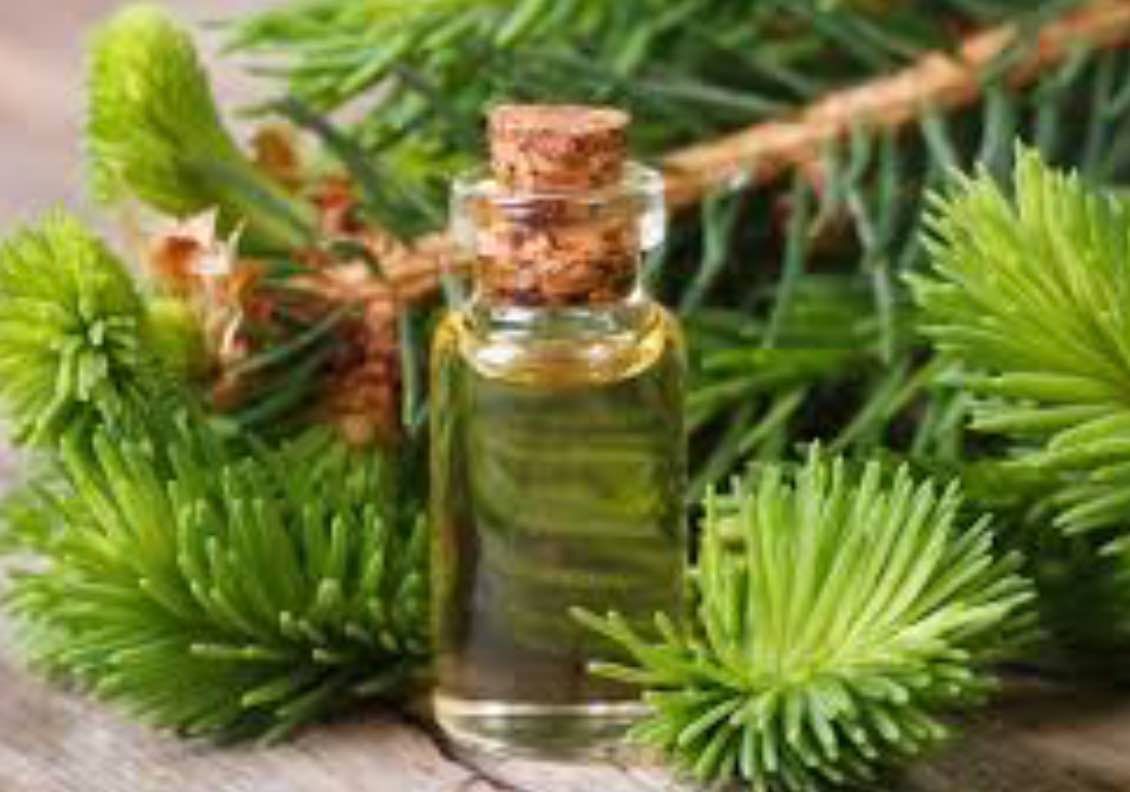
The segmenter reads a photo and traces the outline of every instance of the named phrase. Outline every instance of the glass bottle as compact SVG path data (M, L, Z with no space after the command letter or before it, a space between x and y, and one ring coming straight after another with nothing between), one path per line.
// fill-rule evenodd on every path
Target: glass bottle
M681 332L672 316L643 292L638 275L643 254L664 241L663 179L655 172L623 161L625 114L591 108L510 106L491 114L492 170L457 181L452 202L452 235L470 287L447 313L434 336L432 460L433 588L438 683L434 701L437 721L456 742L467 747L553 755L595 754L610 750L641 711L637 690L588 675L585 664L593 658L616 658L615 650L570 617L570 607L618 613L647 630L657 609L677 617L681 613L686 544L683 503L685 483L684 354Z

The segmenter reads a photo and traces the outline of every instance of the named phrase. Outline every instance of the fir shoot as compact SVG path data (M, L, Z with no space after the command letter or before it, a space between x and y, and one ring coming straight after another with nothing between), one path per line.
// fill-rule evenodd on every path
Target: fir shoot
M879 463L871 463L856 477L842 459L828 459L815 448L799 468L773 464L755 469L729 493L708 496L695 582L696 610L690 626L678 626L675 616L656 615L657 636L642 635L616 613L602 619L580 611L576 615L629 653L631 663L596 663L594 672L642 686L652 713L633 729L633 738L660 749L676 764L703 781L743 780L758 790L816 790L874 780L881 771L917 755L949 734L947 715L981 700L995 683L986 665L1019 649L1033 634L1033 586L1018 573L1020 557L995 555L987 517L968 525L958 514L962 499L953 485L940 493L932 482L915 482L904 468L886 479Z

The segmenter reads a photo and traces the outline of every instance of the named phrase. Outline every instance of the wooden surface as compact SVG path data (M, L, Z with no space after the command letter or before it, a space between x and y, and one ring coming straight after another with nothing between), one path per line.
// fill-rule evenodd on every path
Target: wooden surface
M216 748L155 733L73 693L53 689L15 669L10 663L0 663L0 791L9 792L404 792L450 790L468 792L652 792L693 788L676 782L654 766L570 765L528 761L456 757L428 729L393 713L362 712L345 721L310 728L290 744L268 748L253 746ZM877 787L885 792L1124 792L1130 789L1130 702L1092 693L1027 685L1022 692L1014 692L939 756L915 766L906 779Z
M250 746L222 749L181 741L132 723L77 694L53 688L21 671L0 637L0 792L379 792L527 790L531 792L634 792L683 788L654 766L577 766L455 757L428 728L403 716L375 711L360 713L349 720L309 729L292 743L270 749ZM82 109L81 40L83 29L117 3L106 0L48 0L36 3L0 0L0 231L60 201L89 214L81 201L78 135ZM904 781L882 787L916 792L1125 792L1130 790L1130 699L1025 684L971 728L970 736L931 761L917 765ZM182 0L171 4L195 19L262 4L262 0ZM225 96L239 95L247 87L230 72L221 73L220 90ZM0 450L0 481L12 475L15 463Z

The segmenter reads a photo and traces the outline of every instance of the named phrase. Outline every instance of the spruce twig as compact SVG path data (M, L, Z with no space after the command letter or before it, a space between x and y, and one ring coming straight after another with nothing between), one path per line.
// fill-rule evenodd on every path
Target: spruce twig
M401 509L393 464L384 455L352 452L325 431L315 431L272 453L244 457L234 453L206 427L184 414L171 422L151 415L148 434L119 435L98 429L88 439L71 433L62 440L59 481L20 493L2 513L6 548L32 564L11 576L3 604L15 618L20 647L39 670L65 677L153 725L217 739L261 735L270 740L365 697L397 698L424 670L428 651L425 566L426 530L413 509Z
M982 433L1011 439L1011 449L991 469L983 465L966 470L967 478L990 477L979 487L991 497L1013 494L1002 508L1016 514L1018 527L1005 538L1029 551L1048 620L1069 647L1104 654L1130 644L1130 532L1126 529L1130 468L1130 316L1125 303L1130 287L1130 207L1122 197L1088 185L1080 176L1052 171L1035 151L1020 150L1010 192L987 173L963 181L951 195L936 199L929 227L933 273L911 279L914 295L924 312L923 330L957 371L961 386L976 399L971 427ZM1086 569L1085 583L1065 575L1065 570Z
M10 498L0 510L3 546L17 568L5 587L4 605L16 618L21 645L34 665L71 679L157 725L206 736L280 735L362 696L394 697L418 676L428 654L425 565L427 536L410 482L392 457L373 451L352 451L326 429L314 429L275 450L248 451L254 440L220 437L189 395L157 359L151 316L124 266L76 220L58 213L0 247L0 405L26 439L38 441L54 469Z
M229 230L245 224L252 243L271 250L288 249L310 242L315 227L312 210L272 182L246 157L222 122L205 72L191 38L158 7L142 4L125 8L98 29L92 40L86 142L91 192L100 203L113 204L134 197L165 213L182 219L217 207L222 225Z
M19 230L0 246L0 401L15 441L52 449L63 434L79 426L134 424L148 399L163 392L161 370L150 349L155 328L130 276L108 249L76 220L58 211L47 216L39 226Z
M842 459L827 459L814 447L806 463L796 468L775 464L757 468L730 493L708 496L698 564L693 576L698 608L689 626L678 626L670 615L656 615L656 636L646 636L615 613L601 619L579 610L576 616L620 646L631 661L595 664L596 674L642 686L652 713L631 730L636 740L660 749L680 767L704 781L742 780L757 790L807 791L872 783L880 772L929 748L949 733L945 716L981 700L996 684L987 665L1018 650L1035 635L1032 584L1019 574L1020 557L995 555L986 517L968 525L959 515L962 499L953 485L939 493L931 482L916 483L905 468L888 477L875 461L857 475Z
M1007 67L1007 83L1021 89L1073 57L1081 48L1094 51L1119 48L1130 42L1130 5L1120 0L1099 0L1041 26L1027 47L1026 38L1013 23L974 33L960 43L952 53L933 51L922 54L913 63L893 73L821 97L790 120L769 120L742 132L682 148L660 157L670 202L678 209L693 205L711 192L735 186L746 187L769 183L794 170L817 172L826 149L850 137L857 128L874 135L919 123L925 111L935 115L972 105L984 96L986 75L1001 63ZM422 295L438 288L441 275L452 267L443 233L426 235L409 269L413 293ZM1002 61L1017 46L1020 58L1010 65Z
M1130 209L1122 198L1088 186L1077 176L1053 172L1033 150L1020 151L1010 198L986 172L964 182L951 197L937 199L929 227L934 274L910 279L915 297L926 313L923 328L944 355L964 367L963 385L981 398L973 417L975 428L1014 437L1018 444L1018 461L1030 467L1069 474L1058 498L1060 526L1075 533L1121 527L1125 524L1127 437L1130 427L1130 317L1124 303L1130 287L1130 251L1126 238Z
M928 51L904 69L825 96L790 120L766 122L730 136L684 148L663 157L669 200L676 206L692 205L712 190L731 183L764 184L795 168L809 168L817 164L823 151L859 126L874 134L919 122L924 109L940 113L973 104L983 96L986 74L999 65L1007 68L1007 83L1020 89L1074 55L1082 47L1095 50L1120 48L1130 41L1130 4L1116 0L1099 0L1043 26L1028 43L1014 23L971 34L954 52ZM1019 44L1018 60L1011 65L1001 60Z

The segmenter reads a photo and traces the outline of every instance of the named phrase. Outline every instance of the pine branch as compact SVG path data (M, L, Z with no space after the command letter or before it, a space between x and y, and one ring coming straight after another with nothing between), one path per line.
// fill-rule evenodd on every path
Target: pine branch
M767 184L797 169L807 174L821 174L827 149L852 139L859 129L872 137L922 123L924 115L932 117L982 101L988 76L997 68L1005 69L1005 82L1016 88L1027 86L1083 50L1118 49L1130 41L1130 6L1120 0L1099 0L1065 16L1046 23L1032 37L1015 23L973 34L958 45L953 54L934 50L921 55L914 63L887 76L834 92L816 100L790 121L769 120L741 133L676 150L661 157L670 201L676 208L692 206L713 191ZM405 269L414 294L428 294L438 288L440 275L454 266L443 234L427 235Z
M1068 474L1058 499L1061 510L1056 522L1073 532L1125 526L1130 440L1130 315L1125 308L1130 282L1130 252L1125 231L1130 225L1130 209L1123 200L1085 185L1078 177L1051 172L1035 152L1025 151L1019 156L1010 200L987 174L966 182L954 197L938 201L931 223L934 278L912 278L915 296L929 317L925 329L941 351L969 370L962 383L984 399L975 413L974 428L1010 435L1019 441L1023 464Z
M59 212L48 216L38 227L20 230L0 246L0 401L10 421L14 440L53 447L68 428L99 423L120 424L136 421L140 406L164 390L160 368L147 349L151 327L142 301L123 265L76 220Z
M1014 442L1010 455L999 463L993 491L1023 493L1014 483L1018 478L1037 481L1034 493L1004 507L1017 516L1018 527L1004 537L1030 554L1032 573L1041 589L1045 619L1068 649L1109 670L1112 656L1130 646L1130 540L1127 487L1130 482L1130 316L1125 308L1130 281L1130 207L1119 197L1089 185L1077 176L1051 171L1034 151L1021 151L1009 195L987 173L963 182L952 196L937 199L930 227L933 274L912 279L913 293L926 314L924 332L932 337L940 353L959 367L961 385L977 396L972 426L981 432L1007 436Z
M183 218L217 207L226 230L245 223L252 243L274 250L287 250L311 241L313 212L269 180L247 159L223 126L207 78L190 37L156 6L137 5L125 8L97 31L93 39L89 70L89 104L86 141L91 190L100 203L115 203L132 196L168 215Z
M541 0L505 4L492 0L430 0L406 6L380 1L344 7L331 2L293 3L242 19L232 27L232 48L278 55L257 70L285 81L289 92L327 113L380 84L385 100L362 121L359 137L382 150L397 143L407 128L433 127L440 149L474 144L475 130L482 105L493 98L601 100L630 107L638 117L640 143L656 151L683 139L699 139L781 110L910 60L924 50L951 44L954 30L1032 16L1031 3L972 0L942 0L921 8L913 3L836 2L767 0L738 6L716 0L688 0L673 5L659 0L627 0L615 5L589 0L566 0L553 6ZM473 67L481 78L471 85L461 78ZM1075 3L1057 2L1041 5L1059 10Z
M1096 50L1122 48L1130 39L1130 4L1117 0L1100 0L1042 27L1028 44L1020 27L1013 23L971 35L952 53L936 51L923 54L909 67L819 99L792 120L768 122L737 134L682 149L664 157L669 199L675 207L696 203L712 189L726 184L764 184L791 170L816 166L826 146L847 137L856 126L877 134L919 122L924 110L942 112L973 104L983 96L986 75L999 68L1005 71L1007 84L1020 89L1073 55L1081 47Z
M1052 0L1038 4L989 0L940 0L931 4L762 0L738 5L722 0L627 0L613 4L583 0L500 2L493 0L438 0L404 5L382 1L344 6L330 2L294 3L240 20L232 29L231 47L271 58L257 70L284 83L288 92L325 114L347 106L362 119L353 128L357 142L384 162L397 185L422 196L429 205L442 206L446 175L475 161L481 149L481 109L499 100L613 103L634 113L634 148L650 158L680 145L712 139L755 122L777 119L848 86L906 67L925 52L954 48L960 32L1008 20L1023 27L1079 4L1081 0ZM410 212L390 223L405 230L421 220ZM366 93L381 97L366 107ZM733 174L728 172L715 183L729 183Z
M71 678L154 723L191 733L233 737L257 732L275 736L361 696L393 696L416 677L427 655L425 572L426 535L410 480L393 459L371 452L352 452L326 430L315 430L278 450L247 453L247 437L223 439L155 357L169 320L146 309L123 266L74 219L54 214L39 227L19 233L0 249L0 402L28 436L41 441L58 471L14 496L0 515L4 550L19 568L7 588L5 605L18 619L24 650L44 670ZM415 463L406 451L403 466Z
M799 791L872 782L879 773L923 752L950 733L945 716L982 699L995 685L987 665L1020 648L1033 634L1032 585L1018 574L1019 556L995 557L986 518L965 526L957 516L962 502L954 486L939 494L931 483L915 483L904 468L887 481L876 462L855 479L842 460L828 460L815 449L800 469L768 464L737 483L733 494L708 497L697 570L693 578L698 604L692 627L678 627L665 614L656 615L657 638L642 636L615 613L601 619L579 611L577 617L628 651L632 663L596 663L593 672L642 686L652 713L633 729L633 738L664 751L674 762L703 781L744 780L754 789Z
M13 575L3 601L16 620L21 647L36 668L67 678L147 722L190 735L224 739L258 735L275 740L300 725L369 697L395 698L420 675L428 652L425 578L426 532L414 509L401 510L394 467L386 457L351 452L325 432L316 432L271 455L239 458L203 426L187 418L175 423L152 420L148 437L118 436L99 430L89 440L69 434L62 445L61 485L27 492L7 506L5 547L30 567Z

